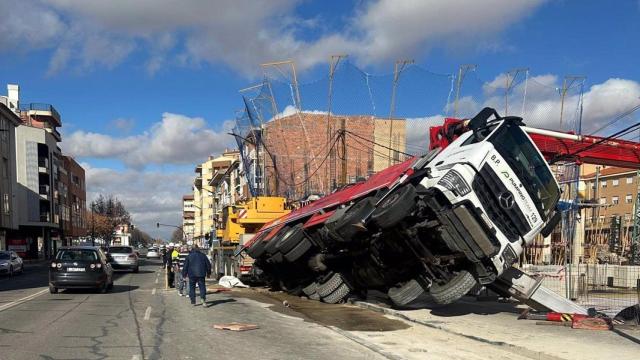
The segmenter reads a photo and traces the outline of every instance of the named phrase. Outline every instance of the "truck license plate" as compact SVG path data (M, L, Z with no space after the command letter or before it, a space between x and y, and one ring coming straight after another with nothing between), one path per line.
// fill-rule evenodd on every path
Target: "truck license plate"
M67 271L72 272L83 272L87 269L83 268L76 268L72 267L67 269L69 270Z

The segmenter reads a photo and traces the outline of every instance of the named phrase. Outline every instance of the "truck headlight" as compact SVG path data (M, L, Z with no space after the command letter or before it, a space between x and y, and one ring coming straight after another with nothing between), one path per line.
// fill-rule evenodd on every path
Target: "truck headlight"
M459 196L463 196L471 192L471 190L469 186L462 176L458 172L454 170L449 170L438 182L438 184L453 192Z

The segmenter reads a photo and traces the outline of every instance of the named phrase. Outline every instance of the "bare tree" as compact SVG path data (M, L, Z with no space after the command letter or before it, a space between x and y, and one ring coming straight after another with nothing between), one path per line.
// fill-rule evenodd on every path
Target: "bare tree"
M183 241L183 233L181 229L176 228L172 233L170 242L179 243Z
M131 223L131 216L122 203L118 198L110 194L105 197L104 195L100 194L91 204L91 208L94 218L99 218L104 221L104 226L96 227L95 230L95 234L105 240L106 244L110 245L114 235L114 232L117 226Z

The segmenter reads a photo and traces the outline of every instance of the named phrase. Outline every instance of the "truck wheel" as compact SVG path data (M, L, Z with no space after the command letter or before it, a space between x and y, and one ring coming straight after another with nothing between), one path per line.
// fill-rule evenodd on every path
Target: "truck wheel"
M305 254L312 248L312 243L306 237L301 239L301 241L290 251L284 255L285 259L290 262L294 262L301 258Z
M260 257L260 256L264 254L265 246L267 245L261 240L263 239L259 239L253 243L247 250L247 252L252 258L256 259Z
M286 254L299 244L302 240L306 238L303 228L303 224L297 224L289 229L280 239L276 245L276 250L282 252L280 253Z
M413 301L425 292L421 285L414 279L412 279L401 286L397 287L390 288L387 293L392 302L396 305L400 306L404 306L408 304Z
M403 187L395 191L391 194L379 205L371 216L371 220L378 226L383 229L391 228L411 214L415 207L416 203L415 199L417 195L414 186L410 184L408 184Z
M345 283L343 283L334 291L330 294L326 296L322 297L322 301L326 303L332 304L336 304L341 302L345 300L351 292L351 290L349 286Z
M319 283L317 287L317 292L319 296L323 299L338 289L341 285L346 284L346 282L342 274L338 273L333 273L329 278L324 281Z
M312 295L317 293L317 289L318 285L317 282L314 281L302 289L303 293L309 297Z
M374 204L373 197L368 197L361 200L348 209L344 216L335 223L333 230L343 239L347 241L351 240L355 235L365 230L358 226L359 221L372 211Z
M287 226L282 229L269 240L266 244L264 249L266 253L272 255L277 251L276 247L279 242L279 240L282 236L288 232L290 228Z
M437 304L443 305L453 303L465 295L474 287L477 282L471 273L465 270L462 270L455 275L448 283L441 285L433 283L429 289L429 293L433 299L433 301Z

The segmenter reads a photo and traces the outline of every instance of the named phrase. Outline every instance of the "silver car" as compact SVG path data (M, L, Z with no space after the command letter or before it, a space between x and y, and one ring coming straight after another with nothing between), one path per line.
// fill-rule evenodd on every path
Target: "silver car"
M15 273L22 273L24 269L23 265L23 261L21 257L17 255L14 251L0 251L0 274L8 274L12 276Z
M153 258L158 259L160 258L160 254L158 249L156 248L149 248L147 253L146 256L146 257L150 259Z
M115 269L129 269L136 273L139 271L138 256L136 251L130 246L111 246L108 252L112 259L111 265Z

